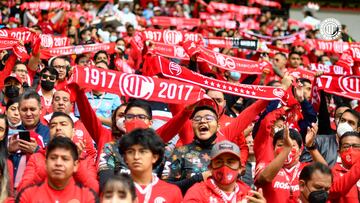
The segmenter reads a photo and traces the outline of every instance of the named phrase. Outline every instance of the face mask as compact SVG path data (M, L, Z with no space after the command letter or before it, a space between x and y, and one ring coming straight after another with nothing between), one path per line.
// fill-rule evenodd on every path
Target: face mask
M332 65L331 61L326 61L325 60L324 65L331 66Z
M342 162L343 163L345 167L350 168L357 160L360 156L360 150L355 150L351 147L345 151L341 152L340 155Z
M297 150L293 148L286 159L284 163L285 168L286 167L291 165L297 160L298 156ZM283 149L284 148L280 147L278 149L277 147L276 154L279 154Z
M109 40L111 41L109 42L115 42L117 40L117 36L111 35Z
M119 118L116 123L116 125L118 128L120 130L125 132L124 122L125 118Z
M219 168L215 169L212 170L212 175L215 180L222 185L227 185L232 183L235 182L238 176L238 170L234 170L225 165Z
M16 24L12 24L11 28L17 28L19 26Z
M351 131L353 131L353 128L346 122L342 123L339 123L337 129L337 133L339 136L340 137L345 133Z
M311 203L325 203L327 201L328 197L328 193L324 190L317 190L319 191L314 191L309 194L308 201Z
M149 9L153 9L153 4L151 3L149 3L148 6Z
M46 80L41 80L41 85L42 89L47 90L45 91L50 91L54 88L55 82L53 82Z
M230 77L234 80L238 81L240 79L241 75L239 72L230 72Z
M129 12L129 8L125 7L124 9L123 7L123 12L126 14L130 13Z
M116 47L118 48L117 49L121 50L123 53L125 49L125 46L120 45Z
M85 38L85 41L87 41L91 40L91 36L89 36Z
M20 88L15 86L6 86L5 89L5 93L4 91L5 96L7 96L9 98L14 98L18 96L19 96L19 92Z
M8 123L11 128L16 128L22 124L22 123L20 120L19 123L15 124L12 124L8 119Z

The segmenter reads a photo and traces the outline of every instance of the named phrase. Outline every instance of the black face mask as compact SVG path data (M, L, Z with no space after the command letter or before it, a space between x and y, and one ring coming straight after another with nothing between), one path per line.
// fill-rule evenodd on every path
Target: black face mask
M41 85L42 89L47 90L45 91L49 91L53 89L55 84L55 82L47 81L49 80L41 80Z
M239 103L235 103L233 106L233 108L239 112L241 112L243 109L243 105Z
M6 97L7 96L9 98L14 98L18 96L19 96L19 92L20 88L16 86L10 85L12 86L6 86L5 89L4 93Z
M202 148L207 148L212 147L213 144L217 137L216 133L214 134L210 137L210 138L206 140L202 140L198 138L195 135L195 143Z
M324 190L317 190L319 191L314 191L309 194L308 201L311 203L325 203L327 201L328 197L328 193Z

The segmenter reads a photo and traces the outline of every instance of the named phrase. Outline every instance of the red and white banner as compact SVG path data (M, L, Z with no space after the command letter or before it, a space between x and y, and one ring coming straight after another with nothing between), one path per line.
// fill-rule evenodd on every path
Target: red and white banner
M294 42L295 40L299 39L304 40L306 36L305 33L306 32L297 32L297 33L286 36L278 37L273 37L265 35L258 34L253 32L254 31L247 30L249 31L241 31L240 33L244 38L251 39L259 39L267 41L270 43L273 41L277 40L281 40L284 44L290 44Z
M305 43L309 44L311 50L314 49L320 50L325 52L338 53L342 53L346 50L349 49L349 44L348 42L334 41L330 41L313 39L309 39L305 41L307 42Z
M220 37L209 37L207 38L203 38L204 45L205 47L210 46L222 48L239 48L244 49L257 50L258 48L258 40L250 40L246 39L234 38L224 37L226 38Z
M208 27L222 28L229 29L236 29L237 27L236 21L232 20L215 20L209 19L205 21L207 22L206 23Z
M183 103L193 103L203 98L205 91L196 85L181 82L174 80L155 78L134 74L122 73L117 71L102 69L94 67L82 67L74 69L74 73L67 83L76 83L82 87L112 93L123 96L147 100L178 104Z
M323 90L326 92L351 99L360 100L360 76L346 76L332 75L334 76L328 75L321 75L323 76L317 78L317 84L318 88Z
M241 73L250 74L261 74L262 72L262 68L267 65L267 64L256 62L258 61L253 61L234 57L222 54L205 48L200 46L198 46L193 42L184 42L183 46L186 52L191 56L195 54L197 54L197 58L207 62L212 65L219 67L219 68L231 71L236 71Z
M360 61L360 43L350 43L350 46L351 54L353 58L353 60L358 61Z
M22 10L26 9L31 10L45 10L58 9L62 8L65 10L70 10L70 4L69 2L61 1L55 2L57 1L42 1L40 2L26 2L21 4L20 9Z
M210 6L215 9L218 10L225 12L234 12L243 15L260 15L261 13L261 12L260 8L254 7L240 6L232 4L223 3L219 3L211 1L209 5Z
M209 19L214 20L222 20L220 21L227 20L232 20L237 19L235 20L241 21L242 17L242 15L235 14L234 12L224 13L219 14L221 13L212 14L205 12L200 12L199 15L200 19L207 20Z
M20 43L17 39L13 38L0 37L0 50L5 50L12 49L16 55L21 61L25 61L25 60L29 59L29 56L24 46L20 44Z
M185 41L194 41L196 42L202 39L202 35L197 33L192 32L188 32L173 30L164 30L152 29L148 29L144 31L143 32L146 39L146 40L150 40L156 42L160 42L162 43L175 45Z
M315 77L315 72L308 70L302 67L301 68L299 67L300 68L292 69L288 68L287 70L290 74L292 76L295 78L304 78L308 79L312 82L314 81Z
M25 44L33 41L35 37L35 35L39 35L36 33L34 33L28 30L28 29L24 27L22 28L4 29L0 29L0 37L8 37L15 38L24 42ZM49 34L40 34L41 42L41 46L44 48L61 47L68 46L70 42L70 39L66 37L62 36L57 36Z
M187 54L182 46L165 44L163 43L153 42L152 46L148 49L150 49L149 51L159 55L162 56L170 58L176 58L182 60L190 60L190 58L188 54Z
M187 28L191 28L195 27L200 26L200 19L194 18L187 18L169 17L161 16L157 16L152 18L151 17L151 21L152 25L158 25L166 27L174 26L176 27Z
M98 51L103 50L110 54L114 53L115 49L115 43L102 43L98 44L92 44L84 45L70 46L53 48L43 49L42 48L40 58L44 59L48 59L55 56L65 55L80 54L92 52L94 53Z
M315 71L315 72L319 71L323 71L325 75L350 75L351 73L351 69L342 66L336 65L330 65L332 66L321 64L315 63L311 63L310 66L311 71Z
M167 77L203 87L204 88L211 89L219 91L226 93L245 97L250 98L262 99L267 100L280 100L286 96L286 92L281 88L266 86L249 85L241 84L235 84L224 81L211 78L205 76L198 73L192 71L166 59L160 56L152 58L154 59L154 65L160 67L162 74Z

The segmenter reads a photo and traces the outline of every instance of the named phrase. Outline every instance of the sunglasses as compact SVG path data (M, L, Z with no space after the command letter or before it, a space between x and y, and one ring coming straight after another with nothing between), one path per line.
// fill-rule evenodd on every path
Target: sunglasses
M42 78L46 80L48 79L51 80L55 80L56 78L57 77L53 75L49 75L44 74L43 73Z

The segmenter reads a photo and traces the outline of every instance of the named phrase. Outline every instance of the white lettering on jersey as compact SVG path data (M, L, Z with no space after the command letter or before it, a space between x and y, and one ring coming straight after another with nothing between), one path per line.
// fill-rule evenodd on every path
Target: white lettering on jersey
M163 203L167 201L162 197L157 197L154 199L154 203Z
M209 198L209 203L217 203L218 201L216 200L218 199L211 196Z
M276 181L274 185L275 190L276 189L278 188L280 189L284 189L286 190L290 189L289 186L289 184L285 182L282 182ZM294 185L292 186L291 187L293 191L298 191L299 189L299 185Z

